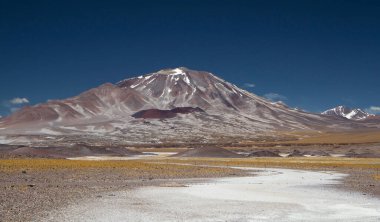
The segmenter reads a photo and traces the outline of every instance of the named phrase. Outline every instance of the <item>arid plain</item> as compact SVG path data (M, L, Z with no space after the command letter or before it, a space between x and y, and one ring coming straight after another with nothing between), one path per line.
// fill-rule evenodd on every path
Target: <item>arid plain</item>
M95 155L53 159L21 154L6 155L0 160L1 188L0 194L1 202L0 214L4 221L89 221L94 220L103 221L95 212L105 216L104 211L117 216L114 220L129 218L148 221L151 215L145 215L153 210L160 220L167 221L213 219L204 216L218 215L217 212L199 212L200 209L189 207L185 214L179 207L192 200L198 206L221 203L219 211L226 210L228 217L224 214L221 219L225 218L232 220L238 219L242 221L263 220L297 221L297 215L301 218L307 216L316 221L333 221L338 218L348 218L358 220L377 221L380 210L376 204L380 197L380 181L379 134L373 131L357 133L303 134L303 139L283 141L244 141L240 145L222 144L211 144L200 147L130 147L124 148L135 152L131 155ZM300 203L288 203L281 194L282 189L291 195L297 196L297 192L315 192L326 197L320 200L335 209L321 207L318 212L327 212L324 217L307 209L307 204L303 198L293 200ZM152 202L148 202L157 197L173 203L173 213L177 210L183 212L177 217L166 213ZM253 192L248 200L242 199L240 194L227 192L232 190L244 192L249 196L250 185L257 192L268 195L272 199L264 199ZM288 216L276 217L293 204L297 204L292 209L297 209L297 213L291 211ZM225 193L227 199L223 199L223 193L207 197L207 193L220 188L220 192ZM342 206L351 198L357 200L358 206ZM341 214L353 209L349 207L356 207L358 214ZM347 195L349 199L337 200L334 195ZM117 203L124 209L113 209L113 203ZM285 181L275 175L288 175ZM274 205L278 206L279 211L269 210ZM279 186L268 186L267 182L279 184ZM291 182L295 183L289 187L280 187ZM295 153L295 149L299 155L292 157L286 157ZM264 174L269 172L277 172L270 176ZM196 192L197 196L183 192ZM262 186L270 189L261 191ZM293 187L303 187L301 191ZM272 153L279 155L271 158ZM331 175L330 179L322 175ZM144 204L153 205L147 208ZM303 179L307 174L311 177ZM374 205L363 204L370 202Z

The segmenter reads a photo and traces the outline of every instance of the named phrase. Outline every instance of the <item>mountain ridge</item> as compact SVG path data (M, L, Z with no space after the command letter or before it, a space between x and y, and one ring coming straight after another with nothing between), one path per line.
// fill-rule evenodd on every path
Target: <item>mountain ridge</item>
M376 115L371 114L366 112L361 109L357 108L350 108L346 106L341 105L336 107L335 108L329 109L321 113L323 115L339 117L342 117L351 120L364 120L370 117L374 117Z

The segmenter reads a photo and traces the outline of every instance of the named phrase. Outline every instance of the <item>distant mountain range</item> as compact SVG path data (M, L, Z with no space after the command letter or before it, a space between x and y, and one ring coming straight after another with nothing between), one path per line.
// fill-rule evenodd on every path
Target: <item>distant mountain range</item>
M371 114L368 113L360 109L354 109L344 106L339 106L325 111L321 113L323 115L339 117L342 117L351 120L363 120L371 117L375 117L375 115Z
M323 115L310 113L288 107L282 103L274 103L240 88L208 72L191 70L183 67L171 69L166 69L140 76L123 80L115 84L107 83L87 91L77 96L62 100L55 100L40 104L25 107L9 116L0 119L0 134L5 142L41 142L49 138L53 141L69 141L86 140L98 143L145 143L218 141L223 140L228 141L232 138L237 138L241 140L266 136L273 136L275 131L324 130L343 130L366 127L366 125L346 120L361 117L359 111L348 111L344 109L337 114L345 115L347 119L329 115L335 111L326 111Z

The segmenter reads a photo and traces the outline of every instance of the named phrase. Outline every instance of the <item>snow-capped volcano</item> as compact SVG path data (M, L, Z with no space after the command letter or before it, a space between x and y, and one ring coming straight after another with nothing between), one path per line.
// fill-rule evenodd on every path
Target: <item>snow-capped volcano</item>
M152 106L159 109L170 109L176 107L184 107L191 106L199 107L203 109L224 110L241 110L245 108L244 105L248 105L243 101L254 95L243 90L232 84L225 81L210 73L206 72L190 70L181 66L180 68L160 70L160 71L142 76L121 81L117 84L120 88L127 89L133 89L147 100L147 106Z
M66 135L74 135L89 138L94 135L96 140L110 138L117 141L150 142L176 141L201 141L220 140L220 138L250 138L255 137L279 130L319 130L329 128L343 128L352 127L352 123L346 124L344 120L328 116L309 113L287 107L285 104L274 103L242 89L208 72L191 70L183 67L172 69L166 69L140 76L123 80L115 84L107 83L87 91L77 96L62 100L55 100L33 106L24 107L10 116L0 119L0 135Z
M363 120L369 118L367 117L375 116L372 114L370 114L360 109L354 109L344 106L339 106L325 111L320 114L325 115L338 117L341 117L352 120Z

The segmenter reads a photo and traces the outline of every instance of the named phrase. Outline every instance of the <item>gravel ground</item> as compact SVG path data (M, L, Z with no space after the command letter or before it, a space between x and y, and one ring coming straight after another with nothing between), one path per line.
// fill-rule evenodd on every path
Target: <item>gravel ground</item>
M378 170L364 169L338 169L339 172L345 173L350 175L343 179L343 183L338 186L338 188L343 189L354 192L359 192L363 194L361 195L368 195L380 198L380 178L376 179L373 177L376 175L380 175L380 171Z
M164 179L156 178L152 175L143 175L140 177L133 177L127 176L121 170L115 169L56 169L39 171L37 170L27 171L0 172L0 215L1 221L38 221L42 218L47 216L51 211L65 206L77 203L86 198L100 198L104 195L108 195L113 192L132 189L143 186L158 186L164 184L168 184L168 186L176 186L185 183L198 182L205 179L189 179L185 181L174 178L168 178ZM376 171L355 169L333 169L351 175L344 179L343 184L336 185L338 189L343 189L362 193L362 195L373 195L380 198L380 180L375 180L373 176L377 173ZM231 171L224 175L221 173L217 175L213 174L201 176L210 177L231 176ZM182 179L188 177L194 177L194 175L182 176Z
M0 221L40 221L40 218L44 217L53 210L66 205L76 203L84 198L88 198L101 196L105 193L121 190L132 189L136 187L155 185L174 182L178 179L185 178L193 178L193 180L200 180L195 178L200 177L216 177L225 176L242 175L239 170L227 171L220 171L210 170L210 174L204 172L200 175L196 174L201 167L185 168L176 168L173 165L173 170L184 171L177 174L170 174L161 173L160 175L148 173L134 169L97 168L93 169L63 169L41 170L30 170L0 171ZM133 170L133 174L128 172Z

